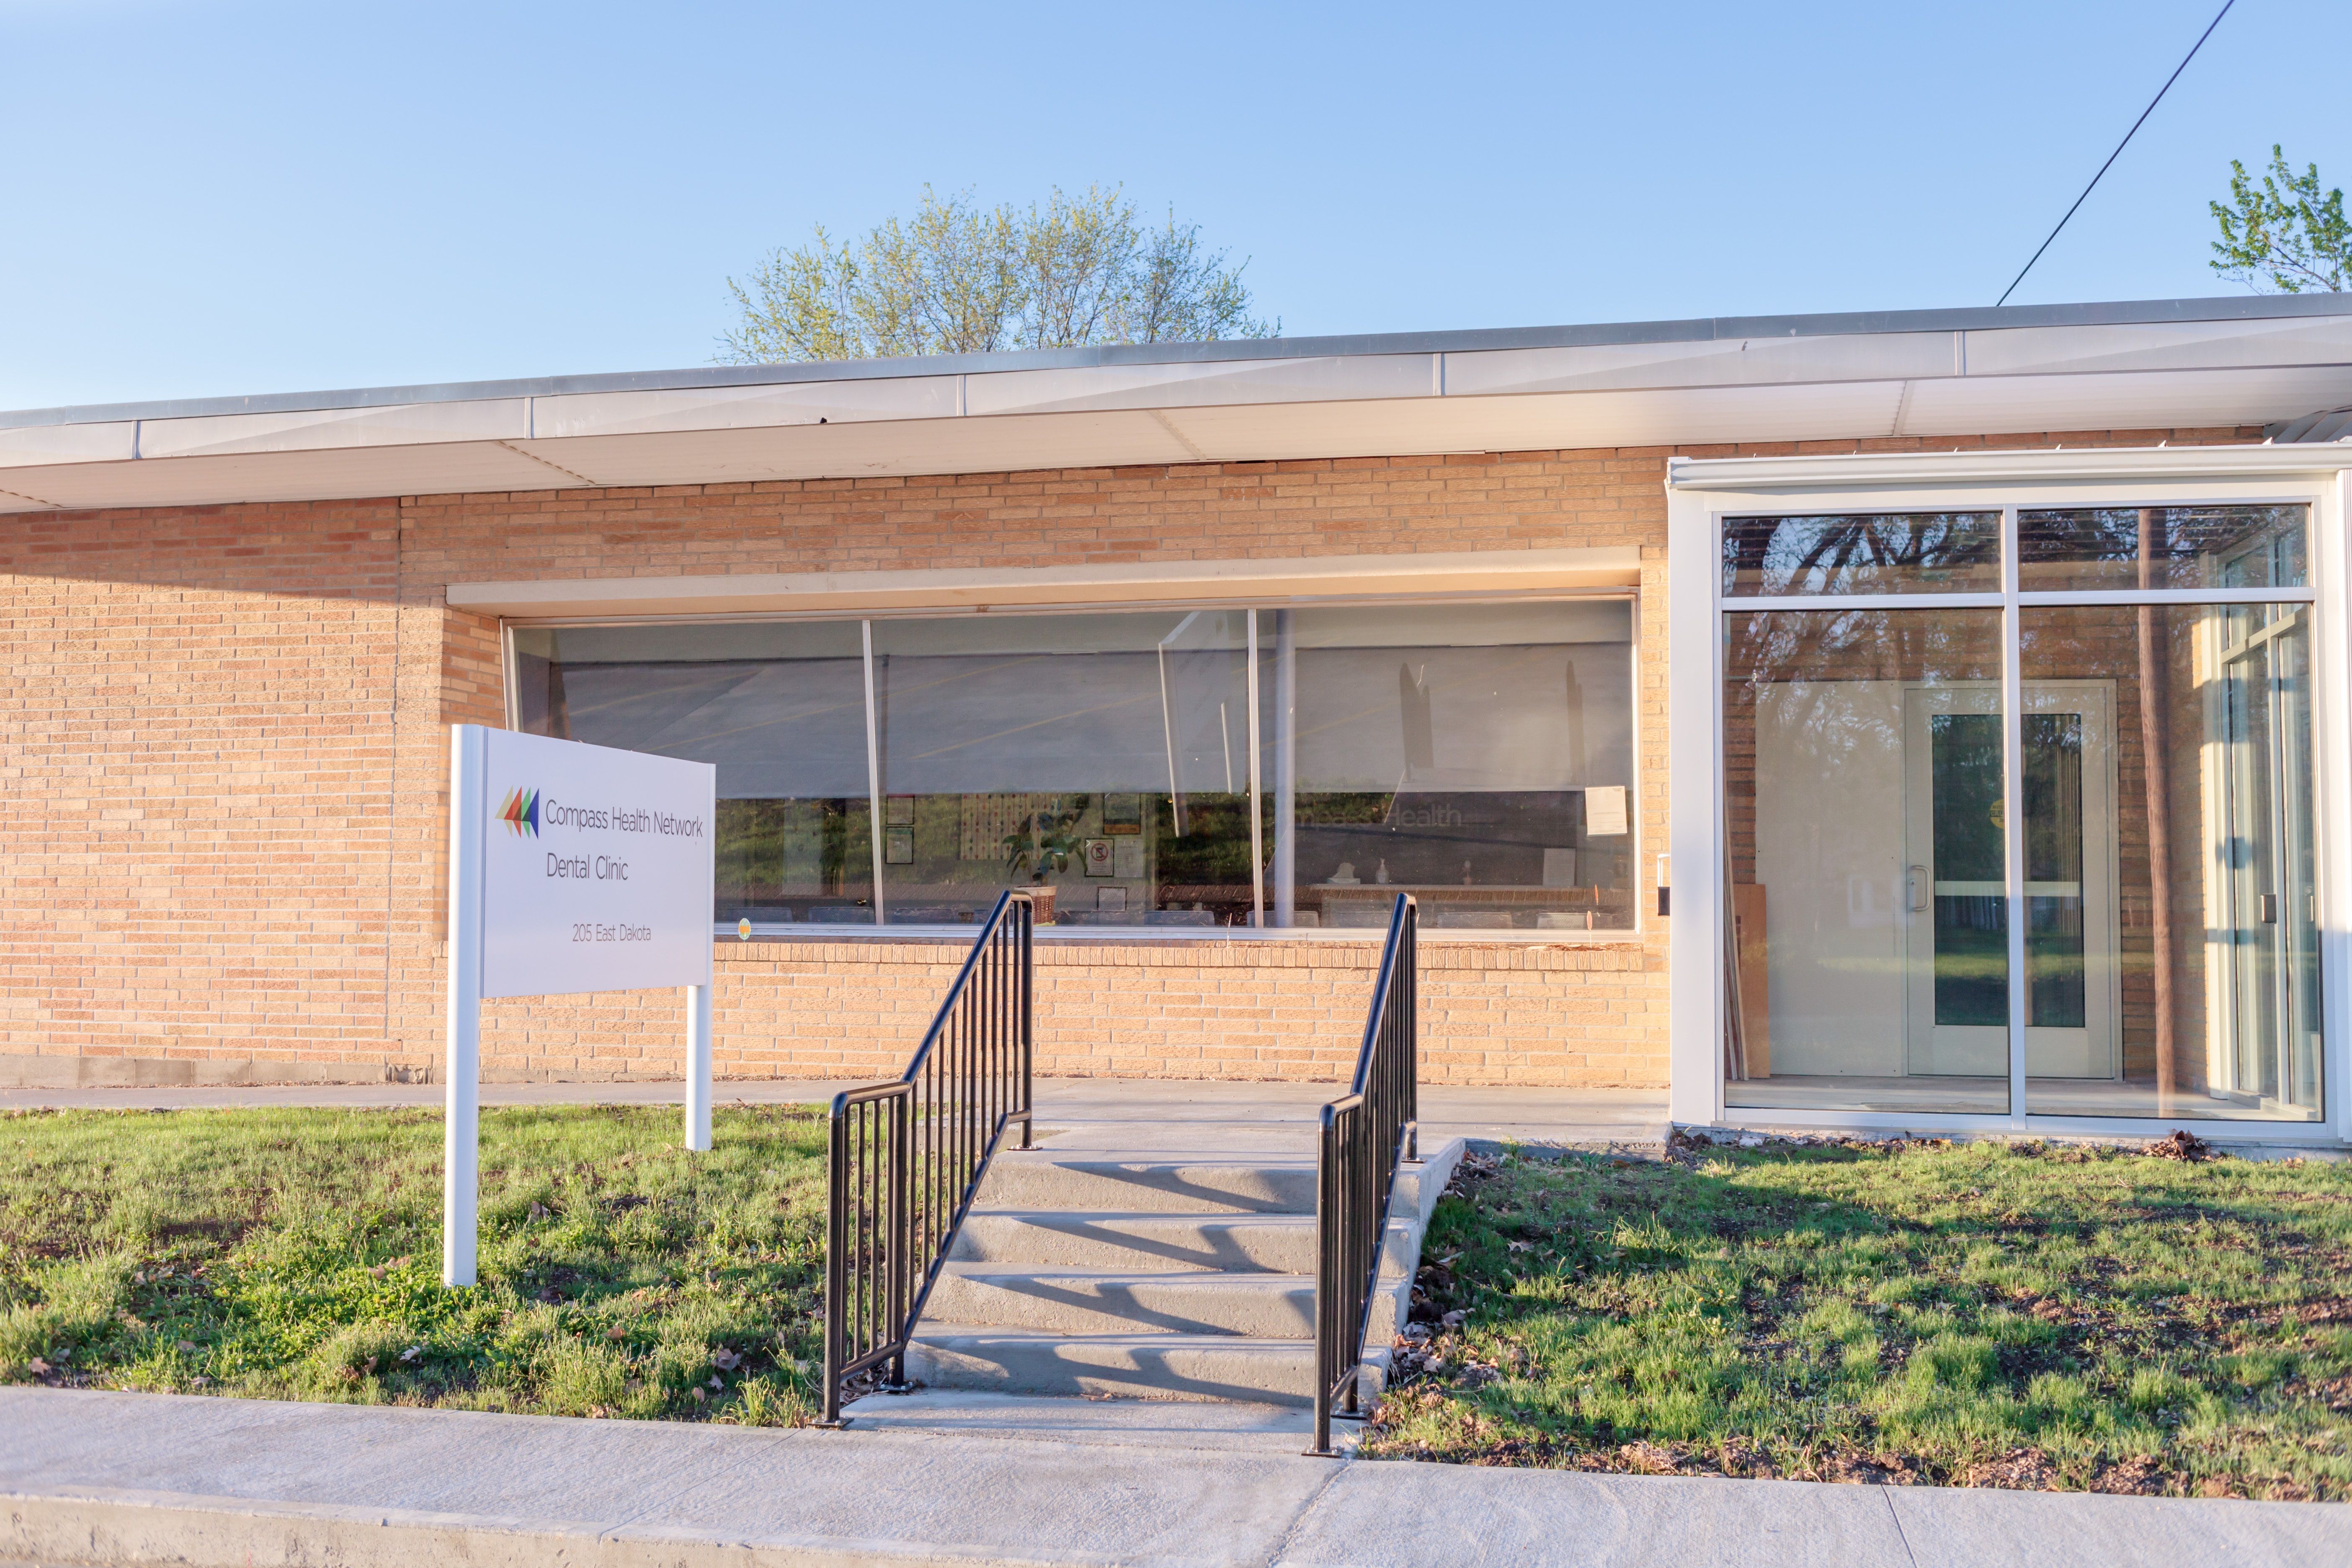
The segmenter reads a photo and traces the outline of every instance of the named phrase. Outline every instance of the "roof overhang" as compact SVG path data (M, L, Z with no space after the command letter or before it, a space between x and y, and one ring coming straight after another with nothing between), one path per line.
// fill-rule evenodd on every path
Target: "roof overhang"
M2262 426L2352 400L2352 295L2229 300L1171 345L835 364L767 366L0 414L0 512L49 510L1457 453Z

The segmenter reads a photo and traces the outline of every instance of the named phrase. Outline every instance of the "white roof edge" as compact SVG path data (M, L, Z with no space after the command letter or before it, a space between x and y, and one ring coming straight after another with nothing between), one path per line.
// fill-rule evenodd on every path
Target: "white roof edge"
M690 368L0 411L0 428L457 403L596 393L764 386L812 383L1307 359L1486 353L1525 349L1595 348L1816 337L1889 337L1925 333L1968 333L2052 328L2176 325L2352 316L2352 293L2310 293L2041 305L1701 318L1632 322L1139 344L873 360Z

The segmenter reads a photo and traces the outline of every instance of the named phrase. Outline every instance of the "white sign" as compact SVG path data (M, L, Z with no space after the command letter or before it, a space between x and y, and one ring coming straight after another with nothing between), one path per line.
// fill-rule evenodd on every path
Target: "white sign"
M476 1283L478 1247L479 1032L482 998L682 986L686 993L686 1146L698 1152L710 1149L711 992L716 770L714 766L469 725L453 725L448 847L447 1040L442 1279L452 1288Z
M482 996L505 997L709 984L711 973L716 768L712 765L504 731L484 734L488 811L482 858Z

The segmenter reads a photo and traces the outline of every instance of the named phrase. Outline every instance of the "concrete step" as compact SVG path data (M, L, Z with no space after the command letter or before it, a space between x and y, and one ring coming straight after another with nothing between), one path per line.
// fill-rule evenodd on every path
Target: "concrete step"
M1228 1273L1192 1269L1159 1273L1080 1268L998 1268L991 1265L950 1263L934 1288L926 1308L927 1317L940 1321L1087 1334L1150 1331L1236 1335L1271 1339L1312 1339L1315 1282L1311 1275L1261 1272Z
M995 1265L1163 1271L1179 1269L1311 1274L1317 1265L1314 1215L1253 1216L1009 1210L984 1210L968 1215L950 1256L955 1262Z
M1144 1332L1068 1335L1036 1330L940 1322L924 1324L908 1351L908 1375L920 1386L1000 1393L1297 1405L1308 1403L1314 1380L1313 1342L1234 1335Z
M984 1207L1098 1212L1313 1214L1316 1201L1316 1168L1313 1159L1237 1157L1118 1158L1093 1154L1066 1155L1043 1150L1001 1152L992 1163L976 1202Z
M1313 1275L1318 1266L1314 1215L1255 1216L977 1210L967 1216L950 1256L952 1262L1013 1268L1056 1268L1159 1272L1190 1269L1223 1272ZM1409 1215L1391 1219L1383 1273L1401 1275L1418 1248L1418 1222Z

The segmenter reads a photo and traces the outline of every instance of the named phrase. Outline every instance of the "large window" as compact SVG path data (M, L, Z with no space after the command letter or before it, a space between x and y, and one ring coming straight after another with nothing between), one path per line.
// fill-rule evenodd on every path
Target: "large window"
M1030 889L1056 926L1379 928L1396 890L1415 892L1429 927L1522 932L1630 931L1634 923L1633 608L1622 598L1536 602L928 616L849 621L517 628L510 659L518 724L535 732L717 763L720 801L717 921L755 927L968 924L1008 885Z
M2306 509L2297 506L2202 506L1726 519L1722 537L1727 960L1725 1101L1731 1108L2317 1121L2323 1115Z

